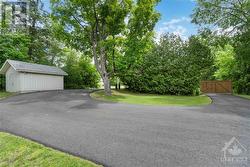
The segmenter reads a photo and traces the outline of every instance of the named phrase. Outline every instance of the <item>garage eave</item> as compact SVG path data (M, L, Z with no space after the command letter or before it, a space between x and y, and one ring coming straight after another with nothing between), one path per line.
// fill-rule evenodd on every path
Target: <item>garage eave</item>
M9 62L8 61L7 59L3 65L0 70L0 74L5 75L7 71L11 66Z
M0 71L0 74L6 74L6 73L10 66L14 68L15 71L19 72L32 73L41 74L50 75L63 76L67 76L68 74L66 72L59 68L54 66L43 65L41 64L37 64L25 62L12 60L6 60L6 61L2 67Z
M68 76L68 74L67 73L63 74L51 73L47 73L34 71L28 70L15 70L22 73L26 73L37 74L52 75L57 76Z

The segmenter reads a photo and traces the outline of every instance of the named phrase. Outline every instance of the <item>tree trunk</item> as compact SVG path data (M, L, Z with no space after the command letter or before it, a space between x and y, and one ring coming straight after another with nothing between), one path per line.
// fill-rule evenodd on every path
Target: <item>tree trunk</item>
M118 85L116 81L115 88L117 91L118 89Z
M105 48L100 43L106 39L106 37L105 35L100 33L99 21L98 16L96 12L95 5L93 7L96 23L92 30L92 45L94 60L96 68L100 75L103 81L104 87L105 95L110 96L111 96L111 91L110 80L107 68L106 67L107 63L106 61ZM103 26L102 29L104 28Z
M93 42L93 47L94 61L96 68L102 79L104 86L105 95L110 96L111 94L110 78L109 77L106 66L106 62L105 62L106 60L104 54L105 56L104 51L104 49L103 48L99 49L101 50L101 54L98 56L96 51L96 47L97 45L95 39ZM100 59L97 58L100 57Z
M108 76L105 75L101 78L103 79L104 87L105 95L111 96L111 91L110 80Z
M100 70L101 68L100 72L103 80L104 86L105 95L110 96L111 96L111 88L109 75L106 67L106 59L104 50L101 46L100 51L100 66L101 66Z

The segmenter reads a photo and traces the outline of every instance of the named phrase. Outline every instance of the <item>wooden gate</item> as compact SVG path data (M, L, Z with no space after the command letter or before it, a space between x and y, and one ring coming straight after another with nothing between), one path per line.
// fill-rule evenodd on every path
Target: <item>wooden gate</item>
M200 88L201 88L201 92L206 93L232 93L232 82L228 80L220 81L214 81L210 80L212 81L201 81Z

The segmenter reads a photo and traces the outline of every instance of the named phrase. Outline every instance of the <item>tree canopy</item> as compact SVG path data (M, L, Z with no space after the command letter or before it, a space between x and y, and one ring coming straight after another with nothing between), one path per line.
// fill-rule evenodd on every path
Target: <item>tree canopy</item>
M133 68L133 79L132 79L125 83L131 91L135 91L147 93L167 94L178 95L195 95L199 94L199 84L204 72L212 65L211 56L211 52L209 48L205 45L200 42L198 38L191 37L188 42L183 41L180 37L172 34L166 34L161 38L160 42L153 47L152 50L142 57L142 61L141 65L136 68Z
M173 94L194 95L199 93L199 82L203 80L220 79L218 80L229 79L233 81L234 92L250 94L250 12L250 2L246 0L198 0L192 15L192 22L198 24L201 28L198 33L184 40L174 34L166 34L156 43L154 29L156 24L160 18L160 14L154 9L160 0L105 0L101 1L95 0L51 0L51 13L44 11L42 0L29 0L30 8L27 27L21 28L10 26L11 21L2 22L0 37L0 65L7 59L20 60L42 64L56 65L63 68L70 75L65 78L65 88L87 88L98 87L99 76L104 84L104 88L107 95L111 95L111 84L119 81L127 88L134 91L163 94ZM13 17L5 17L9 20Z
M194 10L193 16L192 14L193 19L192 21L197 24L213 24L224 29L228 29L229 32L238 31L242 32L243 31L249 31L250 27L250 1L248 0L197 0L197 6Z
M249 48L250 36L250 1L248 0L198 0L196 7L192 16L194 23L204 26L211 24L218 28L222 29L222 33L226 36L228 40L221 43L219 47L214 47L215 59L215 65L217 69L214 75L219 79L229 79L233 80L234 86L234 91L238 93L245 93L250 94L250 56L249 58L250 52Z
M117 46L117 41L122 36L129 39L127 41L135 41L137 40L141 42L147 32L153 30L158 15L155 16L154 7L158 1L154 0L139 0L135 3L131 0L125 0L121 1L117 0L93 1L84 0L78 1L74 1L64 0L66 1L52 0L52 7L54 22L56 22L55 26L58 30L58 37L64 40L72 47L83 52L88 52L94 59L95 65L104 83L105 93L110 96L111 92L110 81L114 72L114 67L109 67L115 65L114 58L110 60L109 53L115 53L115 49L109 46L113 43L113 47L124 49L122 45ZM134 47L140 48L138 41L135 46L133 43ZM137 55L134 48L133 53L134 58ZM126 19L128 19L128 27L126 24ZM133 45L129 45L127 50Z

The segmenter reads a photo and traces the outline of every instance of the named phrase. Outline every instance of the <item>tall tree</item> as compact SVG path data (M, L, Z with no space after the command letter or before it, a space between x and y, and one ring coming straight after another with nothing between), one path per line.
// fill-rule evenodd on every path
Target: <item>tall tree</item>
M50 64L48 60L47 59L47 55L49 50L50 44L52 41L49 40L51 36L51 32L49 23L50 21L48 13L44 10L44 6L42 1L40 0L29 0L29 14L28 25L26 30L27 34L31 40L29 48L28 53L30 60L37 63Z
M233 76L234 84L234 88L236 92L241 93L250 94L250 51L250 31L246 32L236 38L236 41L234 45L236 54L235 56L236 64L236 69L234 72Z
M230 45L226 44L224 48L220 47L215 51L215 65L217 68L217 69L214 74L217 79L223 80L231 79L232 77L233 72L235 63L235 53L234 48Z
M63 69L69 74L65 78L65 87L71 89L78 89L93 88L97 88L99 83L99 76L93 64L91 64L91 60L89 57L85 56L78 52L74 50L66 48L63 53L66 54L66 58Z
M24 34L14 33L10 33L6 34L0 34L0 68L4 62L8 59L12 59L19 60L27 61L29 59L27 55L28 49L28 48L30 41L28 37Z
M193 18L193 22L197 24L214 24L219 27L225 29L229 28L228 32L244 32L249 30L250 28L250 1L248 0L197 0L197 5L192 16Z
M138 74L136 70L142 66L142 61L144 56L151 50L154 45L154 28L156 24L160 17L160 14L155 10L155 6L158 4L159 0L138 0L134 6L130 15L127 28L126 37L127 37L124 44L124 56L120 60L119 67L119 76L125 85L129 85L133 84L133 79Z
M158 44L155 45L152 50L142 57L142 65L137 67L138 68L133 68L134 72L133 78L126 83L129 89L133 91L162 94L189 95L195 95L199 94L199 85L201 77L206 73L206 69L211 66L211 53L209 48L200 42L198 38L194 37L191 37L188 42L182 41L180 37L172 34L165 34L161 39Z
M239 93L245 93L250 94L250 87L249 89L250 81L250 77L249 73L250 65L250 61L249 56L250 52L249 48L250 36L250 0L198 0L197 5L192 16L193 18L193 22L201 25L212 24L220 28L233 39L233 43L231 44L234 48L235 54L233 54L235 67L233 74L228 75L233 80L234 86L234 90ZM218 67L219 69L223 69L225 67ZM220 63L216 65L221 65L225 66Z
M47 64L58 64L61 58L59 54L55 54L63 51L58 42L53 37L53 32L51 28L51 20L49 16L47 11L45 11L44 7L42 0L29 0L25 1L15 2L17 1L4 2L5 6L2 6L3 10L3 19L0 27L2 36L7 35L7 37L12 37L21 36L26 39L30 41L27 46L29 50L25 53L28 57L27 61L38 63ZM16 48L16 52L19 52L18 48ZM16 21L16 18L19 18L19 21ZM20 40L20 43L24 41ZM11 9L12 11L6 10Z
M194 63L193 67L195 67L194 70L200 74L200 79L208 79L211 72L210 72L214 62L214 58L211 52L211 49L205 43L202 39L203 38L199 38L199 36L192 36L189 38L188 45L187 49L190 59L189 61Z
M59 38L63 39L70 45L78 50L85 52L90 52L94 59L95 64L96 68L100 75L104 83L105 92L107 95L111 95L110 78L110 71L108 71L108 67L109 63L107 57L108 50L107 43L109 38L118 36L122 31L125 27L125 19L130 10L132 0L106 0L102 1L96 0L88 1L90 0L66 0L62 1L56 0L52 0L52 14L55 22L57 21L56 27L60 34L58 34Z

